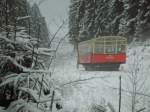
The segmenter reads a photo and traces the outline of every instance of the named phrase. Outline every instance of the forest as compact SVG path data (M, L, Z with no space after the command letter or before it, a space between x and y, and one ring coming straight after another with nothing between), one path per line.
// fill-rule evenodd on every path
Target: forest
M130 42L133 40L142 41L147 40L145 39L149 38L150 32L150 1L148 0L71 0L71 3L69 13L69 28L70 40L81 41L86 40L100 36L116 35L125 36L128 40Z

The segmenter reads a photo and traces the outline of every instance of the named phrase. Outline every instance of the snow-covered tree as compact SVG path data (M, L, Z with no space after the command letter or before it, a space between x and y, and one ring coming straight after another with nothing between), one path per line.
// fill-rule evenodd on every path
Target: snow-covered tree
M48 46L41 46L44 42L40 40L46 40L47 43L49 43L48 36L48 30L45 21L42 17L42 15L38 16L32 16L31 12L37 15L41 12L38 10L32 12L30 6L26 0L2 0L0 3L1 6L0 9L1 20L0 25L0 65L1 63L0 70L0 106L5 107L5 110L9 112L12 111L14 112L27 111L33 112L38 111L44 111L40 109L45 109L44 104L51 101L51 97L48 95L52 94L52 90L50 93L50 88L54 88L51 81L50 76L49 66L45 64L47 64L44 59L47 57L51 57L51 50L47 48L42 48ZM35 18L41 19L35 24L37 28L42 28L36 32L32 25ZM41 34L45 32L45 35ZM33 109L30 105L32 105ZM39 32L42 31L42 33Z
M95 30L95 23L94 25L95 20L95 16L96 4L95 0L85 0L85 6L84 17L83 17L81 21L80 19L80 24L82 24L82 28L80 30L81 33L86 32L87 32L86 35L82 35L85 37L81 39L83 40L86 40L91 38L95 33L94 30L95 32L94 28Z
M94 38L100 35L120 35L124 36L128 38L129 42L131 42L135 37L140 40L144 40L148 38L150 25L149 24L150 19L149 10L150 4L148 0L97 0L74 0L76 1L71 1L70 10L71 13L69 14L70 18L70 23L69 27L70 31L70 39L74 35L73 39L74 38L78 38L80 41L85 40L92 38Z
M69 30L70 40L72 40L76 42L78 39L79 30L79 26L78 15L79 17L78 12L79 4L79 0L71 0L70 8L69 13Z

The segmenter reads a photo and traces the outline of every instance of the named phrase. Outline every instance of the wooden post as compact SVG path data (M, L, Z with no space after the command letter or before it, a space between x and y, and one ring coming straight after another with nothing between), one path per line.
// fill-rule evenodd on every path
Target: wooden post
M38 106L40 101L41 93L42 95L43 83L44 79L44 75L43 73L42 77L40 90L39 95L39 102L37 104L37 108Z
M79 68L79 50L78 45L78 41L76 41L76 46L77 50L76 48L77 52L77 68Z
M52 112L53 106L54 101L55 91L53 91L52 96L50 107L50 112Z
M121 75L119 78L120 83L119 81L119 112L121 112Z

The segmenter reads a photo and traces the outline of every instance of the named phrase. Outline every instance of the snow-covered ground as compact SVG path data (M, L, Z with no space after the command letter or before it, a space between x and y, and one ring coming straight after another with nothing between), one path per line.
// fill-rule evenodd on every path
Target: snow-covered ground
M134 73L137 73L136 77L138 81L137 85L139 88L138 92L141 93L147 94L149 93L149 89L147 85L149 80L148 74L150 73L150 70L148 69L150 65L150 47L141 46L131 47L128 49L127 54L127 60L126 64L122 65L121 64L120 71L113 72L101 71L86 71L81 67L78 69L76 65L77 56L73 46L68 41L64 41L60 46L54 65L53 72L54 70L53 77L54 79L62 89L63 101L63 106L64 106L63 110L70 112L87 112L91 105L92 104L99 104L105 106L108 102L111 103L115 108L117 112L118 110L119 94L119 76L123 77L122 78L122 89L125 91L122 91L122 112L128 112L131 108L131 99L132 83L131 85L132 79L131 75L132 76L134 77ZM138 108L140 109L142 107L139 107L145 104L144 98L148 98L141 95L138 96L142 96L143 102L141 102ZM80 80L79 81L71 83L71 82L76 80Z

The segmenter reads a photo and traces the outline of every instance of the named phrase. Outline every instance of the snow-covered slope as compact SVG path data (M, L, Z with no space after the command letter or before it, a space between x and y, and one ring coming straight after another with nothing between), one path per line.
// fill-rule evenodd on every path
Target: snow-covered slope
M109 101L115 108L117 112L118 110L119 94L119 76L123 77L122 78L122 112L126 112L130 110L131 110L131 103L132 83L132 79L133 77L138 79L137 80L137 88L140 87L137 92L147 94L149 93L148 89L149 89L147 85L146 84L149 80L148 74L150 72L148 68L149 68L150 47L146 46L138 46L128 49L127 56L127 63L123 65L121 65L120 70L120 71L113 72L101 71L86 71L81 67L77 70L76 63L76 57L77 59L76 53L73 46L66 41L61 44L61 45L57 54L54 70L53 76L54 80L58 82L62 89L62 94L64 99L63 102L64 106L63 110L66 112L66 111L73 112L83 112L88 111L91 105L91 104L95 104L106 105ZM140 96L143 100L138 105L137 109L139 108L146 103L143 96L138 94L138 98ZM78 80L77 82L73 82L71 81L75 81ZM135 77L134 76L136 73Z

